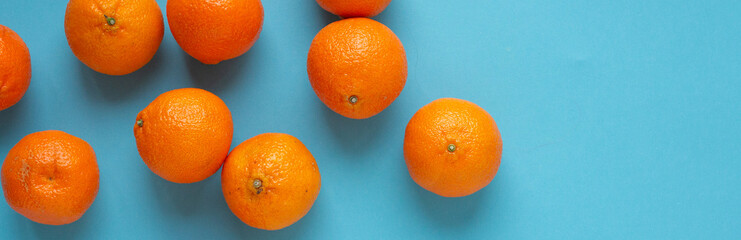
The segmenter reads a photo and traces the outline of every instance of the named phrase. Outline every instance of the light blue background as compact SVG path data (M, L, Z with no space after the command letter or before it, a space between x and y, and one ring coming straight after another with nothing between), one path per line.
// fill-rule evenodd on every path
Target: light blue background
M395 102L382 113L368 120L349 120L325 108L312 91L306 75L306 56L313 37L322 27L338 18L320 9L313 0L265 0L265 27L254 48L242 57L213 66L202 65L181 51L167 28L164 40L153 60L141 70L121 78L98 74L79 62L68 47L63 28L66 1L32 1L0 0L0 23L14 29L26 42L32 55L33 77L29 90L19 104L0 113L0 155L4 156L21 137L40 130L59 129L87 140L97 153L101 176L100 191L93 205L80 221L64 226L44 226L27 220L4 204L0 204L0 238L68 238L91 239L111 238L376 239L438 238L491 239L728 239L741 237L741 1L592 1L471 0L459 1L396 0L376 19L390 27L404 43L408 57L409 75L405 90ZM220 173L196 184L182 185L167 182L149 171L138 155L132 130L136 114L157 96L170 89L199 86L217 94L230 106L236 124L232 147L253 136L265 132L285 132L300 138L316 157L322 176L322 190L310 213L293 226L273 233L244 225L228 209L220 189ZM497 122L504 141L504 154L498 175L490 185L472 196L448 200L419 188L408 175L401 151L405 125L418 108L440 97L456 97L473 101L489 111ZM164 14L166 1L159 1Z

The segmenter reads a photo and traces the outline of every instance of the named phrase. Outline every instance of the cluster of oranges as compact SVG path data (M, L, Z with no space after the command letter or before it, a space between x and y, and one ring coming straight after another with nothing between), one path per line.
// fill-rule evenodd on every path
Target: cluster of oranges
M223 194L231 211L246 224L260 229L277 230L295 223L310 210L320 191L321 179L317 164L309 150L294 136L278 133L265 133L246 140L230 151L234 128L230 110L218 96L201 89L187 88L164 92L137 115L133 129L139 154L150 170L164 179L178 183L191 183L203 180L222 169L221 181ZM407 60L402 42L388 27L369 18L383 11L391 0L316 0L323 8L343 18L323 28L311 43L307 61L308 78L318 98L333 111L349 118L360 119L372 117L385 109L399 96L405 85L407 76ZM502 153L502 141L494 119L483 108L464 100L448 98L437 100L421 108L407 124L403 149L409 172L414 181L427 190L446 197L468 196L488 185L497 173ZM11 149L2 165L2 184L6 201L15 211L36 222L55 225L67 224L78 220L94 201L100 184L95 152L84 140L60 131L44 131L27 135ZM69 0L65 19L65 31L70 48L80 61L96 71L111 75L124 75L135 71L147 64L157 51L164 34L164 20L156 0ZM166 11L171 32L183 51L205 64L214 64L237 57L247 52L259 37L263 22L263 8L260 0L168 0ZM13 31L0 25L0 111L19 101L27 89L31 78L30 54L22 39Z

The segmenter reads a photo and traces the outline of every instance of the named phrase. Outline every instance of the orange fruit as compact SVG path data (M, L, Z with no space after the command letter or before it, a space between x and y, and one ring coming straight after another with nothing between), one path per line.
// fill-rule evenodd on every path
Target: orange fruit
M231 144L233 133L233 124L231 114L227 106L219 97L205 90L192 88L174 90L164 93L159 96L137 115L136 121L133 129L138 150L144 162L154 173L167 180L178 183L191 183L201 181L212 175L220 168L228 154Z
M247 52L257 40L262 29L263 19L263 8L260 0L167 0L167 16L170 29L176 41L186 53L205 64L216 64L222 61L235 58Z
M29 219L35 222L52 225L60 225L72 223L81 218L94 201L99 187L99 172L95 154L91 146L83 140L61 131L50 130L30 134L21 139L10 151L2 165L2 186L6 200L12 209Z
M297 139L291 135L278 133L266 133L254 137L238 145L229 155L222 170L222 190L227 203L232 212L242 221L250 226L266 230L277 230L292 225L308 213L319 194L321 183L320 173L315 160L307 148Z
M23 97L29 86L31 77L31 63L29 50L24 42L14 31L7 27L0 25L0 111L8 108L16 104Z
M496 174L500 163L502 151L502 140L496 124L492 117L483 109L472 102L451 98L445 98L434 101L423 107L415 114L407 125L404 142L404 155L409 172L414 181L422 187L432 192L445 197L460 197L472 194L489 184Z
M406 56L402 43L392 31L384 25L376 21L365 18L352 18L331 23L320 31L313 40L308 55L307 68L309 79L314 90L322 102L334 111L348 118L361 119L372 117L385 109L399 96L406 82L407 72L407 63Z
M345 18L356 17L372 17L377 15L380 13L390 4L391 0L317 0L320 6L326 10L334 14Z
M355 17L372 17L377 15L382 12L391 2L391 0L316 0L316 2L326 10L338 16L346 18Z
M151 60L158 49L164 34L164 23L161 11L155 0L70 0L67 6L64 25L68 43L73 53L79 60L92 69L98 72L110 75L123 75L131 73L141 68Z

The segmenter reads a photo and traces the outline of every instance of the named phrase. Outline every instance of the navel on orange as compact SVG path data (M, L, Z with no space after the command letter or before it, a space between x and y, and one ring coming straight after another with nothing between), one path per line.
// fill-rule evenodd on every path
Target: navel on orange
M148 63L155 54L163 38L164 32L164 25L162 13L155 0L70 0L67 6L64 25L68 43L72 51L79 60L92 69L98 72L110 75L123 75L131 73L139 69Z
M361 119L372 117L387 108L399 95L405 86L407 74L407 63L406 56L402 43L392 31L384 25L376 21L365 18L352 18L331 23L320 31L313 40L308 54L307 69L310 82L319 99L332 110L348 118Z
M227 203L232 212L245 223L253 227L268 230L278 230L291 225L296 222L309 212L320 191L321 183L321 178L315 159L306 147L296 138L288 134L272 133L266 133L254 137L237 146L229 155L222 170L222 190Z
M496 124L492 117L483 109L477 105L468 101L450 98L445 98L434 101L423 107L415 114L407 125L404 142L404 154L409 172L414 181L422 187L436 194L447 197L460 197L469 195L481 189L490 183L496 174L501 161L502 147L502 140Z
M178 183L191 183L201 181L212 175L220 168L227 156L230 148L233 134L233 124L231 114L227 106L219 97L205 90L192 88L173 90L162 94L138 114L133 128L139 153L145 163L154 173L167 180Z
M81 139L61 131L43 131L26 135L11 149L2 165L2 186L6 200L12 209L31 220L42 224L57 225L69 224L81 218L95 200L99 186L99 172L96 157L92 148L88 143Z
M7 27L0 25L0 111L4 110L16 104L23 97L29 86L31 77L31 63L29 50L24 42L14 31Z

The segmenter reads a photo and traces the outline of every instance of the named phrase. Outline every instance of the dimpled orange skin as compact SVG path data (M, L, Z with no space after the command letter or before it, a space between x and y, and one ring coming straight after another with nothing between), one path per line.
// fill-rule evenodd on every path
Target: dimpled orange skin
M288 134L274 133L267 133L259 135L247 140L236 147L230 154L226 161L222 170L222 190L227 203L232 212L241 220L249 226L266 230L278 230L291 225L307 214L318 196L321 186L321 178L315 159L306 147L296 138Z
M31 77L31 63L29 50L23 40L12 30L0 24L0 111L4 110L16 104L23 97L29 86Z
M154 173L167 180L178 183L191 183L201 181L214 174L221 166L228 154L231 144L233 133L233 124L231 114L227 106L219 97L205 90L192 88L173 90L162 94L138 114L134 126L134 133L139 153L145 163Z
M372 17L377 15L380 13L390 4L391 0L317 0L317 2L321 7L330 12L343 18L360 17Z
M501 161L502 147L502 140L498 129L492 117L483 109L477 105L468 101L451 98L444 98L436 100L420 109L412 118L407 125L404 142L404 154L410 175L417 184L432 192L445 197L460 197L472 194L489 184L495 176ZM456 148L449 152L451 144Z
M35 222L51 225L60 225L72 223L81 218L95 200L99 186L99 172L96 157L92 148L88 143L81 139L61 131L50 130L30 134L23 138L11 149L2 165L2 186L7 203L17 212Z
M334 111L346 117L356 119L363 119L371 117L379 113L389 106L399 95L405 86L407 74L407 63L406 56L402 43L392 31L384 25L376 21L365 18L352 18L335 22L328 25L317 34L312 43L308 54L307 69L310 82L315 92L322 102ZM354 98L355 102L350 101Z
M175 39L182 49L191 56L205 64L214 64L240 56L248 51L258 39L262 28L264 11L260 0L167 0L167 16L170 29Z
M164 34L164 23L161 11L155 0L70 0L67 6L64 25L68 43L75 56L86 65L97 72L110 75L123 75L131 73L141 68L151 60L158 49ZM114 20L109 23L110 17Z

